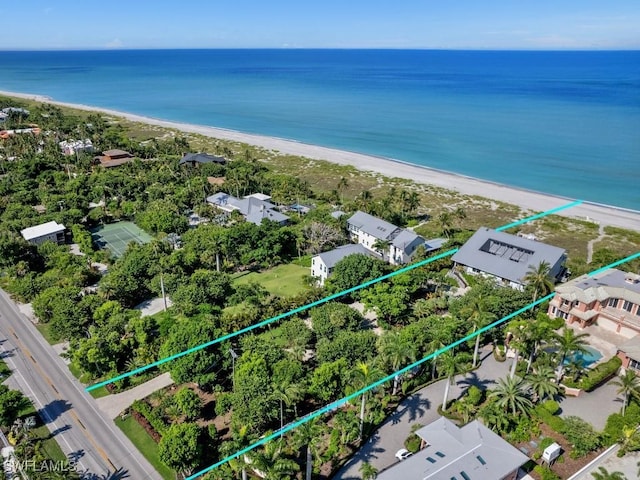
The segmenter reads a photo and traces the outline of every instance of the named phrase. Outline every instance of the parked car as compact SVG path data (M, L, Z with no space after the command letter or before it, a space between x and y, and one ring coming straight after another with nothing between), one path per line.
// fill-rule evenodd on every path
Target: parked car
M399 460L403 460L407 458L412 455L412 452L411 452L404 448L402 448L396 452L395 457Z

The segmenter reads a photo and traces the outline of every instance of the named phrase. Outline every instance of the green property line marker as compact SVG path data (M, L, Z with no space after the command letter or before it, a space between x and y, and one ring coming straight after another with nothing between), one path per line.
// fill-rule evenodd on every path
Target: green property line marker
M228 462L245 454L266 443L279 437L295 428L337 408L365 393L376 388L385 383L392 380L399 375L405 373L442 354L482 334L540 304L553 298L557 293L554 292L533 302L494 322L444 347L439 349L417 361L351 394L329 404L280 429L231 455L188 477L184 480L193 480L223 465ZM623 259L587 274L589 276L594 276L601 272L640 257L640 251Z
M282 319L307 310L333 300L414 269L455 254L459 249L455 248L430 258L410 265L390 273L339 292L273 317L210 341L196 346L125 373L116 376L110 379L88 386L85 390L89 392L111 383L130 377L200 350L278 321ZM517 221L506 226L510 228L519 225L575 206L583 202L579 200Z
M570 208L577 206L584 202L581 200L577 200L573 202L553 209L552 209L515 222L496 228L496 231L503 231L508 229L536 219L541 218L554 213Z

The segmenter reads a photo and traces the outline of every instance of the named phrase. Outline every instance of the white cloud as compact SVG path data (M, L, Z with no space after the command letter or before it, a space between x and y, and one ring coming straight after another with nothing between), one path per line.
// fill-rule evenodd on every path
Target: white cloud
M105 47L107 48L114 49L121 48L124 46L122 41L118 38L116 38L110 41L111 42L106 43Z

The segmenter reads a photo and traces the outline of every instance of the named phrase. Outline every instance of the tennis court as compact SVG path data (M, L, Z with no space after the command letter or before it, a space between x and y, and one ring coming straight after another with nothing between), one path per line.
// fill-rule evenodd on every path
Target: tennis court
M123 222L125 221L101 226L91 231L92 240L97 247L101 249L108 248L115 257L121 257L124 253L129 243L134 242L140 244L149 243L153 238L132 222Z

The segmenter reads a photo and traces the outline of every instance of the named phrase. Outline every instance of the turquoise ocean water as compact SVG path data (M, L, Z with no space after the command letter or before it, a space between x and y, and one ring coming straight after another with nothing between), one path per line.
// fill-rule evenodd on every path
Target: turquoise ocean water
M553 194L640 210L640 51L597 52L539 52L376 50L152 50L146 51L0 52L0 89L46 95L60 101L89 104L165 119L232 129L371 154Z

